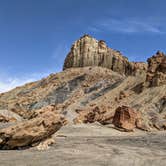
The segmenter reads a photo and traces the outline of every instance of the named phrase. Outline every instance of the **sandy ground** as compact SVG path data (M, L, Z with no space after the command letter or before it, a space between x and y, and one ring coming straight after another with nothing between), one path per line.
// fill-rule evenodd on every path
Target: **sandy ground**
M24 150L0 151L0 166L65 166L127 166L166 166L166 132L147 133L140 131L136 131L131 133L121 132L116 130L109 126L102 126L98 124L94 124L88 125L83 124L74 126L72 125L63 127L56 135L56 143L47 150L43 151L39 151L35 148Z

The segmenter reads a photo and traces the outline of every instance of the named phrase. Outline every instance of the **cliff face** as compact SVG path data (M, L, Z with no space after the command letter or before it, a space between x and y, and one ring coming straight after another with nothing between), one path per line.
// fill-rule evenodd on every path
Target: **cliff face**
M147 67L145 63L137 63L129 62L128 59L119 52L110 48L106 45L105 41L101 40L99 41L95 39L88 35L85 35L82 37L74 43L70 51L65 60L64 66L63 68L64 70L68 68L77 67L95 66L99 66L111 69L112 70L121 74L130 75L135 75L137 71L146 71Z
M148 62L148 68L146 80L149 84L149 86L158 86L166 84L166 55L163 53L159 51L156 53L157 54L153 56L147 60Z

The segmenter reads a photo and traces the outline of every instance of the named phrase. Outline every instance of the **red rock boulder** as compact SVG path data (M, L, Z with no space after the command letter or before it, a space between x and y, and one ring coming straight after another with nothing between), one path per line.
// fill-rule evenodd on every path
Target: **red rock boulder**
M120 106L122 107L118 107L115 111L115 113L113 119L113 123L116 127L124 129L126 131L133 131L133 130L136 126L137 117L137 113L131 108L127 106Z
M112 122L113 115L112 112L108 111L107 108L103 107L95 106L96 107L86 109L84 110L76 110L76 111L79 115L73 120L75 124L82 123L91 123L98 122L102 124L108 124Z
M15 125L4 128L0 130L0 149L14 149L18 148L27 147L33 146L33 144L37 144L36 145L42 141L47 140L45 139L49 138L64 125L66 124L66 122L65 118L60 115L55 113L51 111L47 111L47 112L41 114L41 115L29 120L23 121L25 122L20 122Z

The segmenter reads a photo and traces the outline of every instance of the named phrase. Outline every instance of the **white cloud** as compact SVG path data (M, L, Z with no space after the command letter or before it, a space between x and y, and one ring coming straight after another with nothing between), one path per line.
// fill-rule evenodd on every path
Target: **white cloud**
M51 67L48 71L33 73L26 74L19 76L18 76L17 72L16 75L13 75L6 71L11 70L11 68L8 69L7 68L5 72L4 69L0 69L0 93L8 91L16 87L21 86L27 83L36 81L41 79L42 78L46 77L53 72L58 72L62 70L62 66L64 59L64 58L69 50L67 47L67 45L62 42L61 44L56 47L51 58L55 61L55 67L53 68Z
M140 33L144 32L153 33L165 33L164 29L166 30L165 24L161 24L165 20L149 18L144 18L140 19L136 18L118 19L110 18L105 18L107 19L100 20L93 25L89 27L90 32L91 31L95 30L96 31L108 31L124 33Z
M0 93L3 92L9 91L10 90L18 86L25 85L23 84L39 80L44 77L48 76L51 72L46 72L42 73L39 73L27 74L21 77L12 76L8 74L1 73L0 76Z
M24 79L12 78L14 79L10 78L9 80L1 80L0 78L0 92L5 92L12 89L16 87L24 84L28 82L35 81L32 79L28 79L30 80L26 79L28 80Z

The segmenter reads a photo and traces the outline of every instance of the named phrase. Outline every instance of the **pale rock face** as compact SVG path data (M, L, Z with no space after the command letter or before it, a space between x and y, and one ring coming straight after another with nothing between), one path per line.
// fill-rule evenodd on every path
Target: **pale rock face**
M122 55L119 51L114 50L110 48L106 45L105 41L101 40L99 41L95 39L88 35L85 35L82 37L74 43L70 51L65 60L64 66L64 70L68 68L75 67L97 66L99 66L111 69L116 72L121 73L119 74L134 75L137 71L138 70L145 71L146 69L146 64L144 63L133 63L129 62L127 58Z

